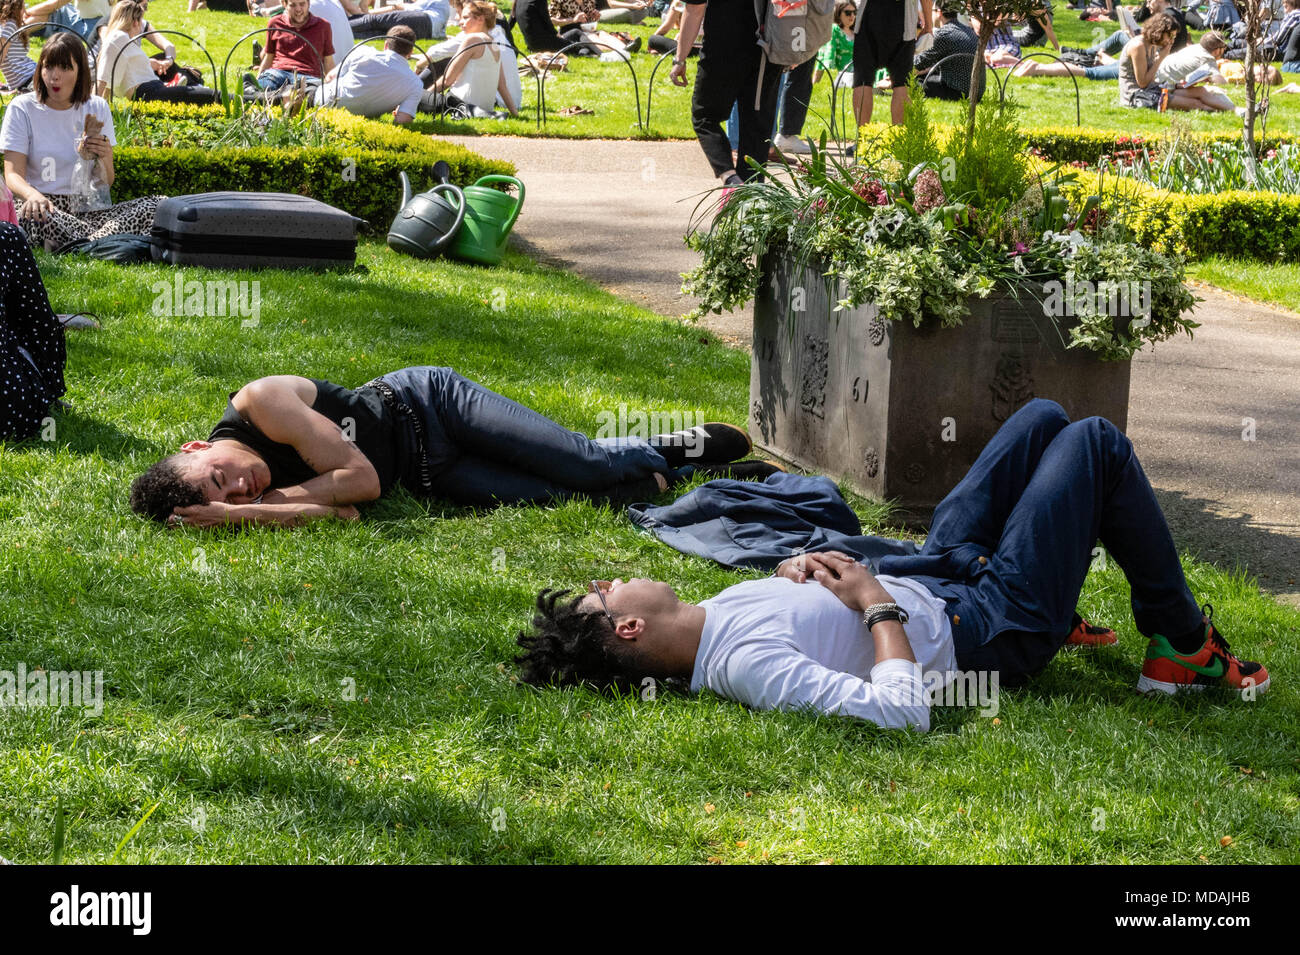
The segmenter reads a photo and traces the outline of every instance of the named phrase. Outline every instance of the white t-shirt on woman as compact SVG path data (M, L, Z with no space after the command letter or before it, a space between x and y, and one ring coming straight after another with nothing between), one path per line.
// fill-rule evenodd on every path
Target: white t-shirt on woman
M0 150L21 153L27 157L26 181L45 195L70 195L72 172L79 158L75 148L84 131L84 118L89 113L104 122L102 133L113 146L117 144L109 105L102 97L92 96L84 103L62 110L56 110L37 101L34 93L25 93L15 98L7 107L0 130Z
M105 37L100 54L97 58L97 80L106 83L112 78L111 86L114 95L129 99L138 85L157 80L149 59L138 42L133 44L131 35L121 30L114 30Z

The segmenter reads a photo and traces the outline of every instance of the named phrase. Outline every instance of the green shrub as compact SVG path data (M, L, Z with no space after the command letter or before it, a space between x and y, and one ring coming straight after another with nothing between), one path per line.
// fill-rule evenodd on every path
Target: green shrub
M1133 136L1116 131L1082 127L1049 127L1026 128L1021 131L1027 147L1036 150L1044 158L1058 162L1095 164L1104 156L1145 144L1153 144L1172 140L1174 136L1164 137ZM1183 138L1196 142L1241 142L1241 132L1223 131L1223 132L1183 134ZM1283 143L1296 141L1296 137L1286 134L1270 135L1261 145L1262 149L1274 148Z

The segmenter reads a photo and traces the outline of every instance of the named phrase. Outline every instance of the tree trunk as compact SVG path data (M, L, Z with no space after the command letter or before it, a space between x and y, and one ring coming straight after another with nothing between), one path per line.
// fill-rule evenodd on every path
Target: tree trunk
M1245 36L1246 44L1244 64L1246 97L1244 129L1245 155L1244 171L1247 185L1254 189L1256 183L1256 151L1255 128L1257 90L1255 72L1256 49L1260 39L1261 17L1261 5L1264 0L1246 0L1246 29Z
M982 20L977 40L977 48L971 69L968 99L968 111L966 137L968 143L973 140L976 120L976 110L978 101L987 91L986 87L977 97L976 91L981 89L979 81L984 63L984 53L994 28L992 20Z

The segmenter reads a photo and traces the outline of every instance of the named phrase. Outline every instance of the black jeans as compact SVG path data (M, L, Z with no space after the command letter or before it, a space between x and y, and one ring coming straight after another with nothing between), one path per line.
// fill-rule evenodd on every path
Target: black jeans
M716 177L733 167L743 181L760 174L745 161L750 156L761 164L766 162L769 154L781 68L768 64L763 70L760 82L761 49L752 40L745 46L716 44L711 47L707 36L699 59L692 101L692 124L699 141ZM740 110L738 155L733 159L728 137L722 125L738 101ZM760 94L759 107L755 109L756 93Z
M618 499L621 487L651 488L655 471L667 475L671 470L662 455L642 440L613 438L591 440L444 367L418 366L383 375L382 380L421 418L433 494L470 507L561 500L578 495ZM404 482L413 490L409 476Z
M805 123L813 90L813 74L816 67L816 58L812 57L804 63L791 69L786 75L784 96L779 123L780 135L799 136Z
M155 101L206 104L217 102L218 96L215 91L203 86L187 86L183 85L169 86L161 80L153 80L138 85L134 90L131 99L139 101Z

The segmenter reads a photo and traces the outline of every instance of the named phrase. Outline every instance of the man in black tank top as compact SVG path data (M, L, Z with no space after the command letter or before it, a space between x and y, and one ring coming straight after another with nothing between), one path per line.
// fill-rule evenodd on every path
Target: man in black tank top
M387 374L353 391L320 379L291 376L263 377L232 393L225 413L205 441L188 441L179 452L155 464L134 482L129 500L134 511L162 522L203 527L248 523L293 526L321 517L358 518L357 504L375 500L399 483L413 493L436 496L469 506L551 501L577 496L616 501L647 499L688 474L687 464L711 472L747 454L752 446L744 430L718 422L643 440L620 438L589 439L444 367L418 366ZM728 469L735 477L771 473L774 467L757 462Z

